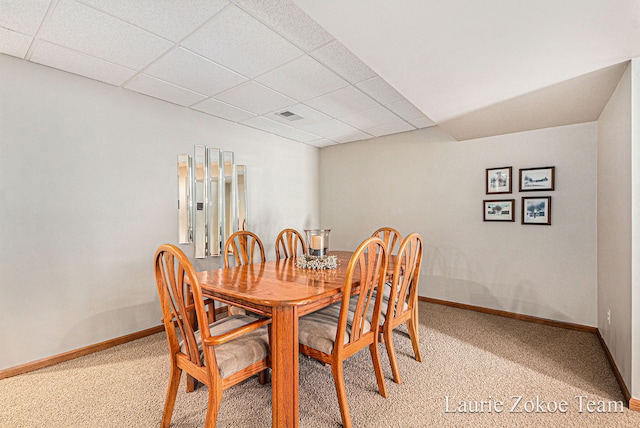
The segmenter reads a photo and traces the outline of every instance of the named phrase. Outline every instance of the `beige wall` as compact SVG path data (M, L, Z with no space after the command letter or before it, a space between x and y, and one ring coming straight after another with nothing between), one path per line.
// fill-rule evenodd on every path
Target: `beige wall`
M631 360L632 308L631 278L632 220L631 197L632 186L631 179L631 137L632 133L631 102L631 68L629 67L621 79L619 84L600 117L598 123L598 303L598 328L606 343L627 386L631 386L632 364ZM609 323L608 310L611 315Z
M413 231L421 232L427 247L420 285L420 295L591 326L596 326L596 157L597 127L594 122L458 142L453 140L435 127L366 141L322 148L320 161L322 226L333 229L331 240L333 248L353 248L379 226L395 226L404 235ZM512 166L515 176L519 168L549 166L556 166L556 190L552 192L519 193L517 177L513 182L514 192L495 199L516 199L516 221L512 223L490 223L482 221L483 200L495 198L485 195L485 168ZM520 225L521 196L552 195L552 226Z
M153 254L159 243L177 242L177 153L192 153L194 143L235 151L236 163L248 165L250 216L250 228L263 238L269 258L274 256L273 243L279 230L290 225L300 228L317 225L319 216L318 149L115 87L0 54L0 294L0 350L0 370L161 324L152 264ZM217 267L220 259L214 259L198 267ZM182 246L191 255L190 246Z

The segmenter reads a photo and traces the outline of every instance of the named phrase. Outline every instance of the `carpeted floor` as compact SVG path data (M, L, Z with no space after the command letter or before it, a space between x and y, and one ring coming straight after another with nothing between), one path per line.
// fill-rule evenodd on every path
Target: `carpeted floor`
M420 335L423 363L415 362L408 336L402 327L394 337L404 384L393 383L384 347L380 348L389 395L387 400L378 394L369 353L362 352L345 362L346 386L354 427L639 427L640 414L621 407L624 398L595 335L536 324L454 308L420 302ZM158 427L161 417L168 377L169 360L164 332L68 362L0 381L0 428L34 427ZM338 427L341 420L330 368L300 356L300 427ZM220 427L266 427L271 425L271 388L252 379L225 391L218 421ZM206 387L186 395L182 382L171 426L182 427L202 427L206 406Z

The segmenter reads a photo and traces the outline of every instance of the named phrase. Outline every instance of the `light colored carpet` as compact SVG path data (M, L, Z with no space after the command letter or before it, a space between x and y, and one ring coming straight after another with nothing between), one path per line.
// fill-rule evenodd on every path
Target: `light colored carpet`
M354 427L586 427L591 426L640 427L640 413L615 407L624 399L596 335L420 302L420 335L423 363L415 362L406 330L402 328L394 337L404 384L393 383L384 346L380 348L389 395L387 400L378 394L369 352L362 352L345 362L346 387ZM164 332L68 362L0 381L0 427L157 427L160 423L168 377L169 362ZM341 420L330 368L305 357L300 357L300 427L338 427ZM266 427L271 425L271 388L252 379L225 391L218 421L220 427ZM171 425L178 427L198 427L204 423L207 388L201 387L188 395L182 383ZM503 401L502 412L472 413L447 412L446 397L451 411L458 409L462 400L473 405L481 401ZM567 412L541 413L541 409L563 404L567 403ZM523 397L520 406L512 413L511 408L517 399L512 397ZM536 399L542 400L541 407L536 406ZM580 409L579 396L585 397Z

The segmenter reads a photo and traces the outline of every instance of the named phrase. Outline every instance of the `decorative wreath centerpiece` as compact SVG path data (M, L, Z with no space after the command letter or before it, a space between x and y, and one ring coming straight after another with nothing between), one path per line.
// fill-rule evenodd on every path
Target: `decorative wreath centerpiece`
M296 258L296 266L299 268L316 270L337 269L337 256L333 255L322 257L312 257L307 255L303 255Z

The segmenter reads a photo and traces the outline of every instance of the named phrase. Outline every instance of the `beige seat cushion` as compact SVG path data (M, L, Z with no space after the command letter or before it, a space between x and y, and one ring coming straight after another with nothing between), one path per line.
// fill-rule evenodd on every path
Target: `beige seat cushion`
M331 354L333 350L337 332L337 326L340 314L341 304L337 303L302 317L299 320L299 343L303 344L327 354ZM345 344L349 342L351 331L351 327L353 320L353 312L348 315L347 327L344 340ZM370 331L370 322L365 321L364 332Z
M245 368L256 362L266 358L269 354L269 348L268 331L266 325L229 342L219 345L214 348L215 353L220 375L224 378ZM210 324L210 331L212 336L220 335L240 327L256 321L256 318L244 315L232 315ZM196 341L200 350L200 357L204 363L200 331L195 333ZM184 343L180 340L180 347Z

